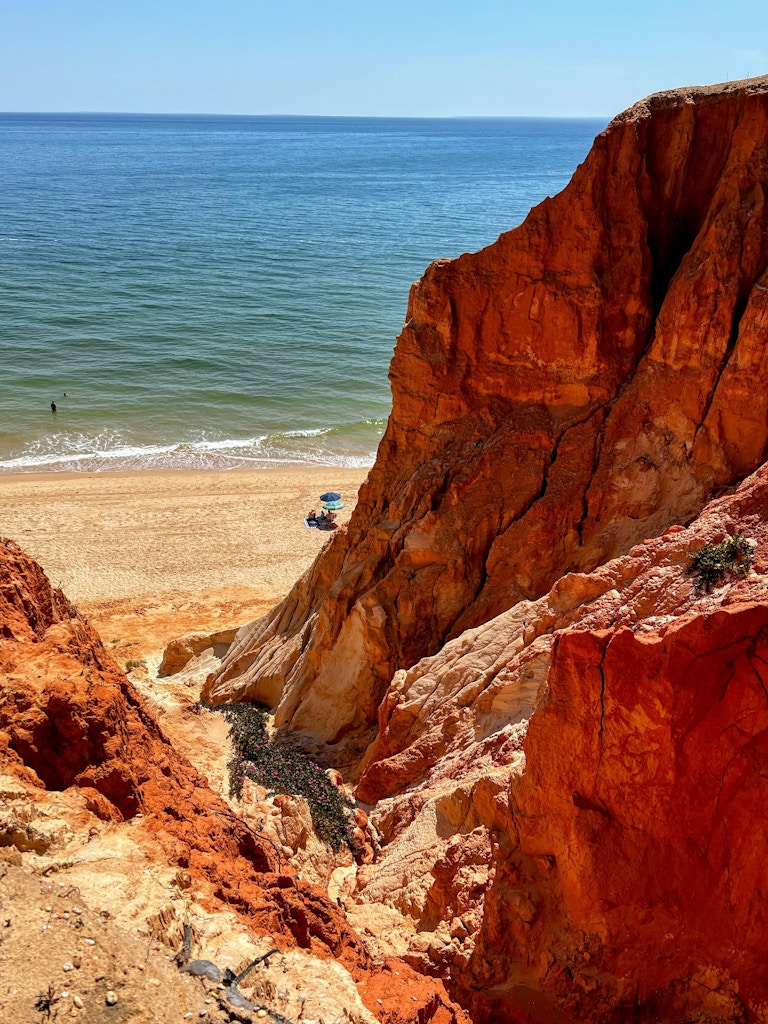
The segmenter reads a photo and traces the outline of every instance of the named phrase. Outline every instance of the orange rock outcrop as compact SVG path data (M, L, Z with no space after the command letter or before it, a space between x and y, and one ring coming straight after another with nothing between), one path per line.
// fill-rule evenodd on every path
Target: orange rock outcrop
M763 750L768 742L768 470L766 464L734 493L711 503L687 529L676 526L587 575L568 574L537 602L527 602L448 643L440 653L395 676L381 708L380 735L357 793L376 805L371 816L380 833L384 858L358 880L358 900L387 902L415 920L418 930L405 957L417 967L449 978L452 992L478 1021L730 1021L768 1021L768 993L761 958L768 931L762 888L768 845L761 825L766 797ZM755 552L750 573L728 572L709 593L686 572L695 553L736 533L748 539Z
M768 439L768 388L768 349L764 343L768 304L768 217L764 200L768 174L768 79L758 79L717 89L693 89L654 96L616 118L601 135L565 190L534 209L523 224L480 252L434 263L411 291L406 322L391 365L393 409L377 458L347 529L339 531L284 602L240 637L206 690L213 701L231 697L266 701L277 708L277 722L334 746L335 761L355 764L373 735L380 702L393 674L436 652L449 640L525 600L537 599L568 571L588 571L675 522L689 522L710 496L754 470L764 458Z
M466 1024L465 1016L448 998L441 982L421 978L405 963L376 966L339 906L320 888L300 879L290 865L280 864L275 848L241 823L182 755L173 748L129 681L104 648L98 636L60 591L53 589L39 566L12 542L0 540L0 768L29 786L54 791L79 790L90 813L116 824L131 818L143 832L148 849L161 850L168 862L179 866L212 907L229 906L258 934L269 934L285 948L298 947L342 964L361 985L361 994L378 1020L395 1022L428 1019L433 1010L445 1024ZM382 1009L384 999L392 994L381 971L399 971L397 991L408 993L408 1015Z

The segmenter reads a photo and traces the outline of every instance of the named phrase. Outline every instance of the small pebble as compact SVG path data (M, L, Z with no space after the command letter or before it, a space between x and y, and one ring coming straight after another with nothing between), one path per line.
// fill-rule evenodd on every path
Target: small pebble
M78 994L73 997L73 1002L76 1007L80 1009L84 1008L84 1003L82 999Z
M72 1017L78 1017L79 1015L79 1010L75 1008L72 1008L69 1012L69 1016Z
M198 1016L201 1018L205 1018L207 1015L207 1011L203 1009L202 1009L198 1012Z
M84 940L86 944L93 946L97 943L91 938L87 938Z
M74 914L78 915L82 915L83 912L82 909L74 905L71 909Z
M45 911L49 913L52 912L52 908L51 906L47 906L45 909Z
M82 961L80 957L76 956L73 957L71 962L74 968L78 969L81 967Z
M112 990L108 990L105 997L106 1004L110 1006L115 1005L118 1001L118 995Z
M263 1009L259 1009L257 1012L257 1017L262 1018L267 1016L267 1011Z
M68 921L70 917L70 916L69 912L64 912L62 915L62 919L66 921Z
M155 986L155 987L159 987L161 983L158 979L152 978L150 979L149 980L149 984Z
M73 970L74 970L74 968L73 964L69 962L65 962L62 966L62 970L65 972L69 972Z
M189 1019L193 1017L193 1013L191 1011L184 1014L184 1019Z

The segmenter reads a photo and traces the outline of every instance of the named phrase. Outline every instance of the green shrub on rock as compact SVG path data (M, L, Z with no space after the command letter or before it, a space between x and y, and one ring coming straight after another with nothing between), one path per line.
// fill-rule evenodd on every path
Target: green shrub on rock
M696 589L708 592L729 572L746 575L749 571L754 553L754 542L737 533L718 543L708 544L697 553L686 570L686 575L694 576L694 585Z
M304 797L308 803L316 835L336 850L346 843L353 850L352 834L353 828L348 817L353 805L332 782L324 770L307 755L292 748L286 739L272 740L267 729L268 710L253 704L227 704L210 709L221 711L229 723L229 734L235 750L228 764L230 792L240 799L244 782L248 779L266 788L270 794L278 793Z

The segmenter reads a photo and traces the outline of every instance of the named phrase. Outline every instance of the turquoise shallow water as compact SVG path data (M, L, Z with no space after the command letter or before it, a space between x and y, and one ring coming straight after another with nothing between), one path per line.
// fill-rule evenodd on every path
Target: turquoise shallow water
M523 219L532 205L562 189L605 122L594 120L482 119L389 119L0 114L0 472L150 468L222 468L297 463L361 466L372 462L391 405L387 372L396 336L404 320L409 286L431 260L481 248Z

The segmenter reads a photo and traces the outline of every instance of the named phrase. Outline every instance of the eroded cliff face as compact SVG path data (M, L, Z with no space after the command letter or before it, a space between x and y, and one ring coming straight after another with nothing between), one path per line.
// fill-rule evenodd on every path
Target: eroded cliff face
M373 865L361 866L348 882L349 904L391 906L413 925L401 955L419 970L443 976L475 1021L768 1021L768 990L760 956L768 934L763 878L768 846L762 827L766 794L764 757L768 731L768 464L728 495L711 503L689 527L675 526L589 574L568 574L537 602L525 602L449 642L439 653L394 676L380 709L378 739L368 752L357 796L374 805L370 818L380 834L382 854ZM736 533L748 539L755 553L750 573L728 572L708 593L686 572L695 553Z
M40 567L11 541L0 541L0 854L8 848L29 872L56 876L61 892L88 894L125 928L170 943L180 943L181 920L191 921L196 942L229 956L242 956L250 941L278 947L285 959L281 970L260 980L274 999L278 984L288 993L279 1009L302 1013L314 1003L360 1024L434 1019L446 1024L466 1024L467 1018L448 998L441 982L419 976L406 964L393 958L375 961L338 906L323 889L302 879L268 835L259 834L236 815L169 740L140 696L89 625L60 591L53 589ZM151 1014L153 990L148 990L137 1015ZM32 1006L19 1009L18 1020L32 1019ZM395 993L407 999L407 1011L395 1006ZM152 1020L179 1019L177 1008L169 1015L152 1016ZM308 971L318 985L307 984Z
M374 734L379 705L392 675L437 652L448 641L524 601L536 600L569 570L588 571L675 522L689 522L711 495L756 469L766 454L768 397L768 352L763 340L768 316L768 241L765 190L768 179L768 79L758 79L717 89L694 89L652 97L612 121L564 191L533 210L524 224L479 253L435 262L413 288L391 369L393 410L375 463L347 530L333 537L307 575L271 614L240 634L205 695L214 700L237 698L265 701L275 707L277 724L304 731L334 748L336 761L355 765Z

